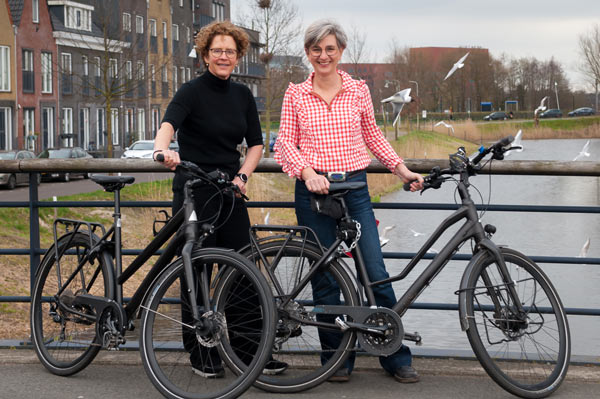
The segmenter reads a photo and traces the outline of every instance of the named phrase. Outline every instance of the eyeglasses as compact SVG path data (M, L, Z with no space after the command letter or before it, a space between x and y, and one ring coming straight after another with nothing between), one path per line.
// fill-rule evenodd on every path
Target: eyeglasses
M227 58L231 59L236 57L237 55L237 50L233 49L228 49L213 48L209 49L210 52L213 57L218 58L224 53L225 54Z
M317 57L321 56L323 49L315 46L316 47L310 47L309 52L312 56ZM334 56L338 51L338 47L329 46L324 49L327 56Z

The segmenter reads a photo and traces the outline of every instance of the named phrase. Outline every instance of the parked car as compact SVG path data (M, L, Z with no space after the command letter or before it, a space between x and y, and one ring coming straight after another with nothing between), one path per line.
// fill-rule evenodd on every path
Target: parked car
M38 155L38 158L59 159L64 159L93 158L91 155L81 148L77 147L67 147L65 148L53 148L45 150ZM57 179L66 182L70 181L72 177L79 176L79 177L88 178L89 176L87 172L46 172L42 173L42 180L53 180Z
M578 116L586 116L595 115L595 111L593 108L587 107L582 107L569 112L568 115L569 117Z
M20 183L29 183L29 173L6 173L0 173L0 186L4 186L8 189L12 190ZM33 152L25 150L7 150L5 151L0 151L0 160L12 160L31 159L35 158L35 154ZM41 181L41 177L38 173L38 185Z
M562 115L562 111L558 109L551 109L547 110L541 114L540 113L540 118L560 118L564 115Z
M154 140L141 140L133 143L130 147L126 147L124 152L120 157L124 159L135 158L140 158L151 159L154 151ZM174 141L169 144L169 149L179 152L179 147L178 142Z
M504 120L509 119L509 115L505 112L501 111L496 111L498 112L492 112L491 114L484 116L484 118L483 119L487 121L492 120Z

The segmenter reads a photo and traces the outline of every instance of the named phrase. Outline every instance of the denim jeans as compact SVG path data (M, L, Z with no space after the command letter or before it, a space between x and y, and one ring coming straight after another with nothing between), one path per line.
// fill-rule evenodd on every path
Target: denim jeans
M358 243L367 269L368 278L372 281L378 281L390 277L385 268L375 218L367 186L359 190L354 190L345 195L344 199L351 217L359 222L361 226L361 236ZM313 229L322 245L329 248L335 240L336 221L330 217L318 214L311 209L310 201L313 194L309 192L303 181L297 180L295 188L295 208L298 224ZM339 288L330 275L328 279L317 278L323 275L313 278L313 298L316 303L325 304L339 304ZM405 344L397 352L387 357L381 356L380 361L383 368L390 374L394 374L396 370L402 366L411 365L412 356L410 350ZM373 288L376 305L389 308L395 306L396 298L391 283L386 283ZM340 334L319 330L319 335L323 350L339 347ZM367 181L366 172L350 177L348 181ZM355 359L354 351L344 365L351 372L353 368Z

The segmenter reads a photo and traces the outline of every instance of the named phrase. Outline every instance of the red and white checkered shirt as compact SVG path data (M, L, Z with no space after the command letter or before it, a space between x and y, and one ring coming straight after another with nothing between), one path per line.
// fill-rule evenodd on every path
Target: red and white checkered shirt
M365 82L352 79L347 73L337 70L342 78L342 88L329 105L313 91L313 72L306 81L297 85L290 83L283 101L279 133L274 149L275 153L274 158L281 165L284 172L293 177L301 178L303 168L310 167L317 171L325 172L344 171L348 172L365 169L371 162L367 147L380 162L392 171L402 160L393 149L376 124L370 92Z

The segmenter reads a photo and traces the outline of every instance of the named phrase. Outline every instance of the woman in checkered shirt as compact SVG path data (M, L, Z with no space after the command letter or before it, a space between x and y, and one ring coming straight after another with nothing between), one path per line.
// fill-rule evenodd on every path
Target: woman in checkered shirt
M347 43L346 34L336 22L322 20L314 23L306 30L304 44L305 52L314 70L305 82L298 84L290 84L283 101L278 139L275 145L275 159L290 176L296 178L295 195L295 208L298 224L309 227L315 231L320 242L327 247L334 243L336 223L331 217L318 214L311 209L311 197L315 194L327 194L330 182L327 172L346 172L344 179L348 181L366 181L366 168L371 162L369 151L384 165L404 182L412 182L411 191L421 190L423 180L422 176L409 170L387 141L376 124L370 92L365 82L352 79L349 74L336 69ZM360 222L362 234L358 244L363 255L371 282L389 278L383 260L375 218L367 186L362 189L351 191L344 198L352 218ZM420 378L411 365L411 351L405 344L397 353L387 357L380 357L381 366L400 382L417 382ZM391 308L397 301L392 287L389 283L373 288L377 305ZM313 298L323 304L336 304L339 300L339 288L335 286L320 288L313 286ZM354 365L354 351L344 365L329 380L340 382L348 381ZM339 347L339 334L318 330L323 349Z

